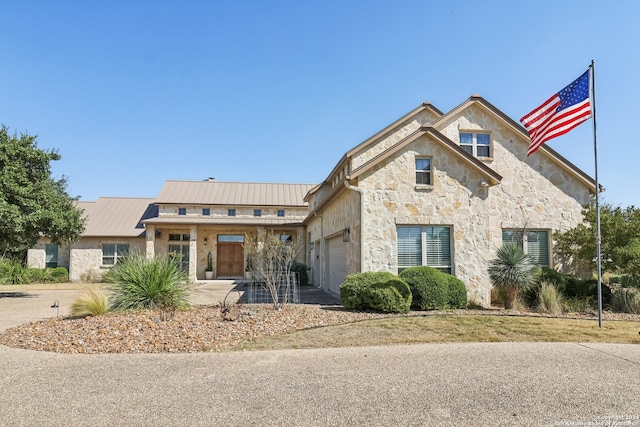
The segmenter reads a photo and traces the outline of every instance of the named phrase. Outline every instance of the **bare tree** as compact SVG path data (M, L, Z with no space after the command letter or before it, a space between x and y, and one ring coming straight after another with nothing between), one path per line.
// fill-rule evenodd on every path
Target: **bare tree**
M294 283L291 272L291 267L297 255L297 243L282 240L280 235L272 232L260 231L256 236L246 234L244 248L247 260L247 271L252 272L253 280L267 290L276 309L280 308L288 302L289 292Z

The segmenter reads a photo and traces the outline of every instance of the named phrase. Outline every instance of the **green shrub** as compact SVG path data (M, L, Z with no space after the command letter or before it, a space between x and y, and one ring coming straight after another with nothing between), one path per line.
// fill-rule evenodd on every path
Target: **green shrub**
M413 297L412 307L421 310L431 310L444 309L448 307L449 297L449 281L445 274L431 267L420 266L405 269L400 273L400 277L408 283Z
M88 289L84 296L78 298L71 304L71 315L75 317L97 316L106 314L109 310L108 301L107 296L102 291L98 290Z
M188 299L190 292L187 273L182 270L178 259L174 259L166 256L159 256L149 260L144 255L136 254L130 256L119 262L108 271L104 277L105 281L112 284L111 292L112 308L116 310L157 308L174 309L188 306Z
M299 285L303 286L308 285L308 269L307 265L296 261L294 261L291 266L290 270L293 272L298 273L299 281Z
M459 279L455 276L450 274L443 273L447 279L448 289L448 307L455 309L462 309L467 307L467 292L465 284Z
M549 282L554 283L558 291L566 298L593 298L597 303L597 280L590 279L584 280L571 275L567 275L548 268L542 268L537 277L536 284L530 289L524 292L523 299L528 307L533 308L537 307L540 283L545 282ZM602 296L603 306L609 306L611 301L611 290L609 286L602 282Z
M0 259L0 283L5 284L24 284L29 283L29 279L28 274L25 268L18 262L11 261L6 259Z
M56 267L51 270L51 279L53 283L65 283L69 281L69 275L67 269L64 267Z
M597 302L595 298L589 297L564 297L562 301L562 307L564 312L575 313L583 313L588 312L594 310L597 306Z
M542 282L539 287L537 310L544 313L557 314L561 313L563 308L562 301L562 294L557 289L553 283L549 282Z
M363 290L373 284L387 281L398 277L389 272L365 272L348 275L340 286L340 296L342 305L346 308L351 309L366 309L367 305L363 297Z
M30 283L51 283L52 279L51 274L52 270L45 268L27 268L25 272L26 273L27 281Z
M384 312L392 312L407 313L410 309L412 297L408 284L399 278L393 278L389 280L372 284L362 289L362 297L368 309Z
M621 289L612 294L611 305L611 310L615 312L629 313L634 314L640 314L640 293L635 289Z

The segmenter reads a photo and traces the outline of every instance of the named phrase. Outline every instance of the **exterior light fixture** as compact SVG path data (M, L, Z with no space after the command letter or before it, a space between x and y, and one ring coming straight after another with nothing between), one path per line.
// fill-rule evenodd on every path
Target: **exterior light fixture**
M205 237L204 240L204 245L207 245L208 241L207 237Z

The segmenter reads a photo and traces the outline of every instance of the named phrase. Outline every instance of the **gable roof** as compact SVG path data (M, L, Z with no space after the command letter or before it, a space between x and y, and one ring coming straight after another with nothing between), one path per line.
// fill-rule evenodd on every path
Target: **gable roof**
M467 163L468 166L476 170L488 180L489 185L496 185L502 180L502 176L463 149L455 143L431 126L424 126L402 139L379 154L352 171L349 177L351 179L356 178L364 172L379 163L410 143L422 136L427 135L431 136L433 140L437 141L460 159Z
M209 205L252 206L286 206L305 207L304 195L315 185L311 184L256 183L250 182L226 182L210 180L200 181L180 181L168 180L154 201L159 204L186 204Z
M472 105L478 105L495 116L512 129L516 133L522 136L525 141L530 141L530 137L528 131L521 125L478 94L474 94L468 99L445 114L432 124L436 127L452 116L462 111ZM536 152L543 153L555 163L564 169L586 185L592 193L595 193L596 184L595 180L548 145L543 143Z
M151 198L128 198L102 197L95 201L91 202L81 201L77 203L78 207L84 210L83 216L86 218L86 227L82 237L95 237L102 236L125 237L138 237L144 234L143 220L158 216L158 209Z

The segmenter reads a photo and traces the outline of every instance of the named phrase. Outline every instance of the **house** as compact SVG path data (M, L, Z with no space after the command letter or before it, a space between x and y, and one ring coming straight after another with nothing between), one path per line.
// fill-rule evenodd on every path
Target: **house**
M336 293L347 274L362 271L388 271L396 273L410 266L427 265L455 275L466 284L469 298L483 304L489 304L491 286L486 267L504 241L519 243L544 266L561 268L560 261L553 256L552 231L570 229L582 221L582 205L587 204L595 190L595 181L545 144L531 157L526 156L529 139L526 130L477 94L445 114L429 103L425 103L394 122L344 154L323 183L315 187L306 197L310 212L304 222L307 235L308 264L312 266L312 282Z
M562 268L561 260L554 256L552 232L571 228L582 222L582 206L588 203L596 188L594 180L545 144L532 156L526 157L529 138L525 129L477 94L445 114L426 102L345 153L323 182L317 185L302 184L235 183L214 181L167 181L156 199L124 199L100 198L98 202L82 204L89 220L86 234L67 249L58 252L58 263L69 267L72 280L78 280L89 271L109 268L121 254L141 249L150 257L163 253L179 253L192 280L203 279L208 255L212 255L216 278L242 278L246 261L242 245L245 235L264 230L279 233L282 239L295 241L301 249L299 256L310 268L310 282L335 294L347 274L365 271L388 271L396 273L410 266L427 265L456 275L466 284L469 298L486 305L491 301L487 265L503 242L517 242L543 266ZM29 265L52 265L54 248L44 242L29 252Z

